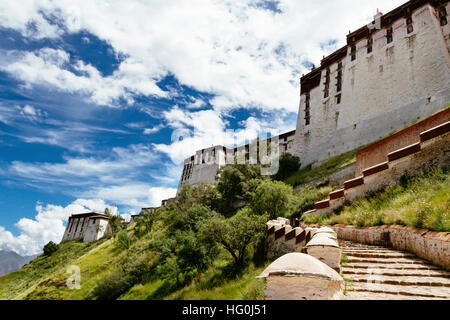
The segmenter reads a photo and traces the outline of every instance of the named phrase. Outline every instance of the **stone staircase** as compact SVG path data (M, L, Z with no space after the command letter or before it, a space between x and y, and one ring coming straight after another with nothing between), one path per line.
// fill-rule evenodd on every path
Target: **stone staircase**
M380 300L443 299L450 300L450 272L445 271L419 258L412 254L379 246L366 245L349 241L339 240L339 244L346 256L341 271L346 281L346 300Z

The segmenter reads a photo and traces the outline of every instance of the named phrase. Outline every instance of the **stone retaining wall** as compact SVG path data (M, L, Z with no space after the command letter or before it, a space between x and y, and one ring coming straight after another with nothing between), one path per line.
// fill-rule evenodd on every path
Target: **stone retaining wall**
M392 247L396 249L403 250L413 253L420 257L446 269L450 270L450 232L435 232L408 226L385 226L362 228L344 225L336 225L331 227L338 235L338 239L353 241L365 244L387 246Z

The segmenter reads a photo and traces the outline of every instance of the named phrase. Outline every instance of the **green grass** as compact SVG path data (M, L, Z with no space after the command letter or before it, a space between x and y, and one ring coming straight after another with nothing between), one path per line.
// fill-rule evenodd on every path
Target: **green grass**
M100 281L107 278L116 271L126 269L127 263L135 261L144 253L151 254L148 250L148 244L153 234L149 234L139 239L134 238L128 249L123 247L118 237L105 239L91 243L85 243L78 241L63 242L58 250L51 257L39 257L31 263L20 270L0 278L0 289L1 299L48 300L83 300L96 298L93 294L94 290ZM181 299L198 300L255 300L264 298L264 280L256 278L264 269L267 265L257 267L251 262L241 271L237 275L234 269L232 260L227 251L223 250L209 269L204 273L199 275L189 283L177 284L149 273L138 283L125 292L119 299L124 300ZM70 290L65 283L70 275L66 272L68 265L77 265L81 271L81 289Z
M240 272L236 274L233 268L232 262L227 252L222 251L211 267L204 273L195 278L190 284L177 286L174 282L163 279L150 278L147 282L140 283L135 286L120 298L122 300L152 300L156 299L177 300L262 300L264 297L264 280L256 278L265 268L270 263L266 263L264 266L256 267L252 262Z
M76 260L98 246L102 245L106 240L105 239L92 243L85 243L77 241L71 241L60 244L58 251L48 257L42 255L33 260L33 261L19 270L0 278L0 299L4 300L17 299L27 293L53 273L61 269L65 270L67 266L71 264Z
M286 216L286 218L299 218L303 213L315 208L315 203L323 199L332 191L332 187L328 185L318 186L309 186L295 190L293 200L288 209L289 215Z
M54 299L63 300L81 300L87 298L92 290L100 279L114 270L120 260L127 253L117 250L114 241L110 239L92 250L85 255L73 261L71 264L80 267L81 273L81 289L77 290L72 290L67 287L66 280L70 275L66 273L66 268L61 268L36 286L32 291L27 293L23 298L29 300Z
M307 223L318 223L326 225L343 224L364 227L382 225L406 225L441 232L450 232L450 174L448 169L434 167L425 172L420 172L413 176L402 178L400 183L378 192L369 193L365 198L356 201L349 205L339 209L329 216L316 217L312 215L301 217Z
M356 162L356 155L357 151L363 147L357 149L338 156L330 159L329 160L314 168L310 165L302 168L283 181L295 187L302 184L321 178L339 169Z

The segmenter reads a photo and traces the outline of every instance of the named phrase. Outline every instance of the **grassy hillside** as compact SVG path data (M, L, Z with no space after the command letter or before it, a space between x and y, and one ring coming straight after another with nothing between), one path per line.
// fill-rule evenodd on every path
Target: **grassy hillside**
M313 207L315 203L331 191L331 187L325 184L301 188L293 192L292 187L264 178L248 179L245 175L246 168L234 169L228 173L231 181L238 177L247 184L236 183L238 192L246 191L248 206L234 213L227 213L227 217L219 212L225 203L222 195L211 184L184 190L175 204L164 207L140 220L136 225L93 243L74 241L62 243L57 251L50 256L40 256L20 270L0 278L0 299L67 300L100 299L144 300L149 299L228 300L263 299L264 280L255 278L272 262L265 259L265 224L268 210L283 204L280 216L293 217ZM403 177L399 184L377 192L344 207L327 217L302 216L303 221L309 223L335 224L339 223L366 226L389 224L411 225L437 231L450 231L450 171L436 167L409 177ZM228 229L225 240L234 238L234 246L239 245L238 237L243 235L257 236L250 242L244 263L239 265L227 249L218 242L215 246L209 247L216 233L220 233L222 229ZM81 290L70 290L66 284L68 277L67 268L72 264L81 269ZM259 221L250 229L242 228L237 222L246 221L243 226L249 226L251 221ZM205 232L213 228L214 232Z
M95 243L87 244L75 241L64 243L54 256L46 257L41 256L20 270L0 279L0 299L49 300L73 300L96 299L93 293L99 282L106 279L116 271L126 266L127 261L135 259L138 254L144 252L150 238L148 237L135 243L128 249L121 248L117 237ZM226 252L222 251L211 267L186 286L174 284L171 280L159 278L150 274L139 283L133 286L118 298L124 300L173 299L204 300L213 300L224 299L228 300L257 299L263 299L263 281L255 278L264 270L267 263L256 268L253 263L237 274L233 270ZM66 281L69 276L66 272L68 265L80 266L81 272L81 290L71 290L67 287Z
M0 278L0 299L18 299L22 298L30 291L34 290L36 286L56 272L63 269L65 271L67 266L71 264L76 260L107 241L108 240L104 239L93 243L84 243L76 241L72 241L61 244L59 250L50 257L46 257L42 255L38 257L28 264L19 270Z
M323 217L307 216L301 218L307 223L319 223L327 225L340 224L345 224L358 226L397 225L408 225L435 231L450 232L450 173L448 169L434 167L424 172L420 172L412 176L402 178L400 183L378 192L370 193L364 198L354 202L335 211L332 215Z
M357 149L338 156L332 158L323 163L318 166L313 168L309 165L297 171L285 180L286 183L291 185L295 187L302 184L318 179L330 174L339 169L356 162L356 155L357 151L363 147Z

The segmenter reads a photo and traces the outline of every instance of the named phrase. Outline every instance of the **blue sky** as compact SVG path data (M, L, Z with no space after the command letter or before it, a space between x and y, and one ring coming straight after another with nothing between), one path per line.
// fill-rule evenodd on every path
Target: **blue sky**
M14 1L7 0L0 2L0 249L13 250L22 254L35 254L50 240L59 242L69 214L90 211L102 211L107 207L122 215L139 212L140 207L158 205L161 200L174 195L182 169L182 161L198 149L218 144L231 145L253 138L260 132L284 132L295 128L299 97L299 78L324 56L344 45L347 32L368 23L378 8L387 12L405 1L361 1L356 4L349 0L331 1L248 1L91 1L87 2L35 0ZM173 141L172 135L181 132L188 137L182 141ZM224 134L227 130L235 130L237 141Z

